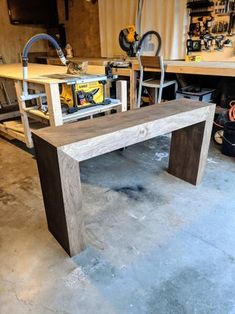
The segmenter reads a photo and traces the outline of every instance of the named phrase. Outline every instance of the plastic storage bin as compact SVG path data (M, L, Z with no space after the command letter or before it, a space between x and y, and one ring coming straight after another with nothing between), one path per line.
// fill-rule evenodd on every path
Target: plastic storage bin
M177 91L176 92L176 99L178 99L185 98L199 101L210 102L212 101L213 92L215 91L214 89L202 88L194 86L187 86L187 87L180 89Z

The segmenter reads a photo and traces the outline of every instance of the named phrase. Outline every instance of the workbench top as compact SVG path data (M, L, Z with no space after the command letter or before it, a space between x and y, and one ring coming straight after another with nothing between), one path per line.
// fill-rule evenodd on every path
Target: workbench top
M163 62L167 65L173 65L184 66L205 67L211 68L214 67L218 68L227 67L225 68L230 67L234 69L235 69L235 58L234 61L230 60L226 61L204 61L196 62L180 60L166 60Z
M37 64L33 63L28 65L28 76L27 81L33 83L44 84L59 83L63 83L67 80L48 78L47 75L58 74L66 74L67 70L67 66L57 66L53 65ZM5 78L16 80L23 80L23 69L21 63L16 63L14 64L4 64L0 65L0 77ZM88 74L105 74L105 70L103 66L99 66L89 65L87 71Z
M187 62L183 60L164 60L165 67L165 71L169 73L195 74L204 75L211 75L235 77L235 57L231 57L224 61L211 61L191 62ZM88 64L93 65L104 65L115 59L109 58L83 58L75 57L70 60L77 62L88 61ZM129 62L133 65L131 68L118 68L114 69L114 73L121 75L129 75L130 70L139 71L139 64L137 58L130 58ZM54 57L54 58L49 57L48 60L50 64L58 64L59 58ZM151 72L159 72L158 69L151 68Z
M165 71L168 73L178 73L187 74L204 75L227 76L231 77L235 77L235 61L210 61L204 62L206 61L198 62L189 62L178 60L164 60L165 67ZM139 64L133 63L135 64L132 64L133 69L137 71L139 70ZM159 72L159 69L149 68L149 71L154 72Z

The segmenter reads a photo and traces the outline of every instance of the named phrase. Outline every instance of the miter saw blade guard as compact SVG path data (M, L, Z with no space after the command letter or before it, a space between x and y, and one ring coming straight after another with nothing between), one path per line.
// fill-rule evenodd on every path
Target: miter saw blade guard
M131 25L120 31L119 36L119 43L121 48L126 52L129 57L134 57L136 54L136 43L139 39L139 37L137 33L134 25Z

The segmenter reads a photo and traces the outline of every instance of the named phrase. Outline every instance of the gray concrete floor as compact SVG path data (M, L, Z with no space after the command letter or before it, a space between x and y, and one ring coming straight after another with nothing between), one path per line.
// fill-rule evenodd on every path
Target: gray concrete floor
M215 146L211 145L206 172L202 183L197 188L170 175L166 171L168 159L169 138L165 136L133 146L122 152L118 151L85 162L81 165L86 226L86 235L87 248L80 254L73 258L69 258L47 229L35 158L30 153L10 142L0 139L0 300L0 313L79 313L135 314L139 313L168 314L187 313L204 314L235 314L235 165L234 158L223 156Z

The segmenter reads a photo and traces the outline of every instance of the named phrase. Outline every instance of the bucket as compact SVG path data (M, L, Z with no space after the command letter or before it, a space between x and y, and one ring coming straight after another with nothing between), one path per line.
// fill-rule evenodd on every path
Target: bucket
M224 126L224 131L222 149L222 153L229 156L234 157L235 157L235 121L230 121L232 122L226 122Z

